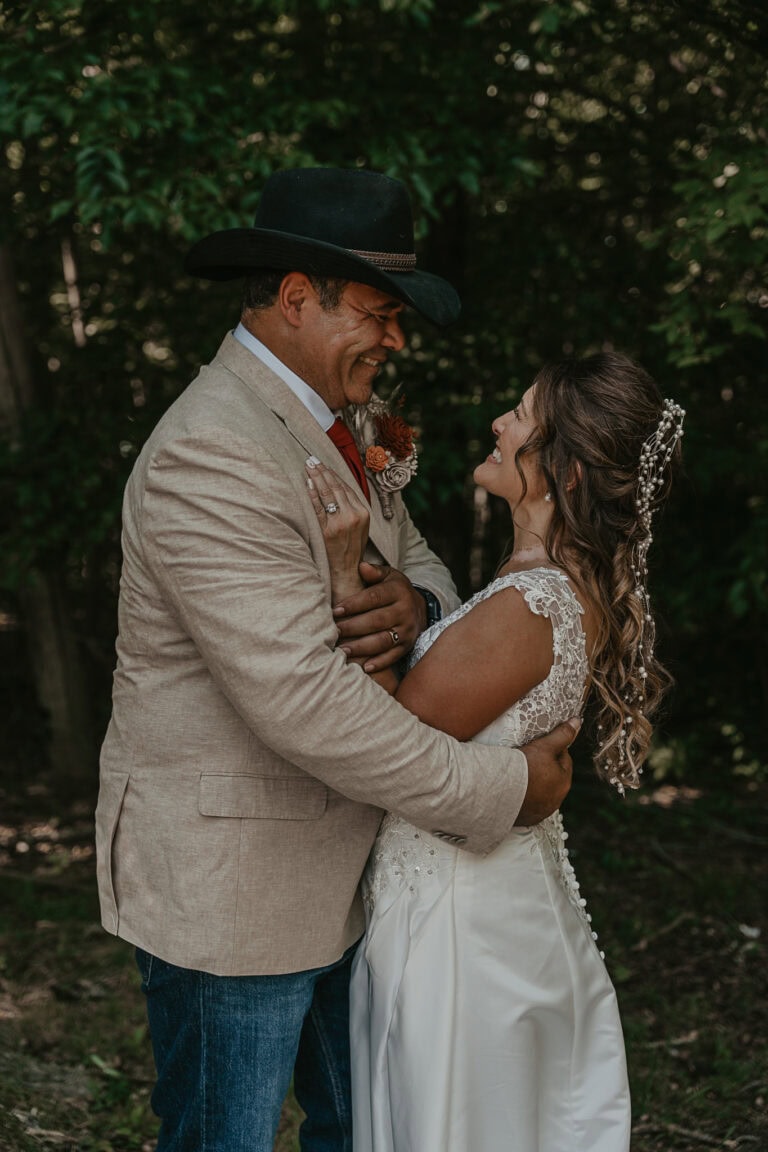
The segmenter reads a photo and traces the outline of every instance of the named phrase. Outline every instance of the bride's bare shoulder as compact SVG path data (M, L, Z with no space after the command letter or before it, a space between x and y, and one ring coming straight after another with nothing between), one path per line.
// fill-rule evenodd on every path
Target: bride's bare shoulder
M488 588L488 594L477 599L470 609L444 629L421 659L404 679L397 692L397 699L426 722L462 739L469 739L548 676L553 661L552 628L549 618L531 613L522 591L510 584Z

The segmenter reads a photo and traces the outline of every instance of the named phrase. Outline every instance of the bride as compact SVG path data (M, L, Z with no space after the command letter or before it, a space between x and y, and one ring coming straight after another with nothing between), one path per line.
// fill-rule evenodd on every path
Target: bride
M385 817L363 880L368 929L357 953L352 981L351 1028L355 1152L628 1152L630 1137L630 1102L622 1034L615 995L568 854L559 812L536 827L518 829L488 857L474 856L391 815ZM671 464L678 455L684 411L661 395L643 369L616 353L550 365L541 371L516 408L493 421L496 448L474 471L475 483L508 502L514 528L514 549L494 580L458 610L423 633L413 650L408 673L399 683L389 670L374 676L420 719L463 740L519 746L594 704L597 772L620 791L637 786L652 732L649 720L668 679L653 654L654 626L646 587L652 513L666 495ZM357 493L321 465L311 471L310 492L326 539L336 604L362 587L357 567L366 539L368 518Z

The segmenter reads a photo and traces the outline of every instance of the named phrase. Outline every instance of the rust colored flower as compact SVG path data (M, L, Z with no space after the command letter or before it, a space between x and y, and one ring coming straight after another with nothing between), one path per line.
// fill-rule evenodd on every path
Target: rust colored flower
M379 440L382 446L390 451L396 459L401 460L410 455L413 450L413 431L407 423L399 416L386 413L376 415L375 420Z
M386 468L389 462L389 458L386 449L378 445L372 445L366 449L365 462L365 466L373 472L381 472Z

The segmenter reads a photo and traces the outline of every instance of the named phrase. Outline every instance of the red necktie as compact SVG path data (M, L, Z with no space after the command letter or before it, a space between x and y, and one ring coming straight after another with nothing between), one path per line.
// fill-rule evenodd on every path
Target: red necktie
M328 429L327 434L345 460L369 503L370 495L367 479L360 454L351 433L342 419L337 417L333 425Z

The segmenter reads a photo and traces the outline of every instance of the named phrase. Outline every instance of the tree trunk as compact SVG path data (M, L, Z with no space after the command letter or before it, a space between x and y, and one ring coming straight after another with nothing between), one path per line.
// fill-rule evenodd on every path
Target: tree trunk
M22 411L33 404L33 385L31 369L22 338L22 318L15 278L7 245L0 244L0 432L8 432L12 436L18 427Z
M67 791L93 774L95 763L95 751L83 664L72 629L64 572L34 571L27 574L19 598L29 648L31 665L39 701L48 714L50 725L50 763L54 773L57 790ZM12 441L19 436L22 413L36 403L33 373L23 336L23 324L18 291L8 247L0 244L0 432Z

